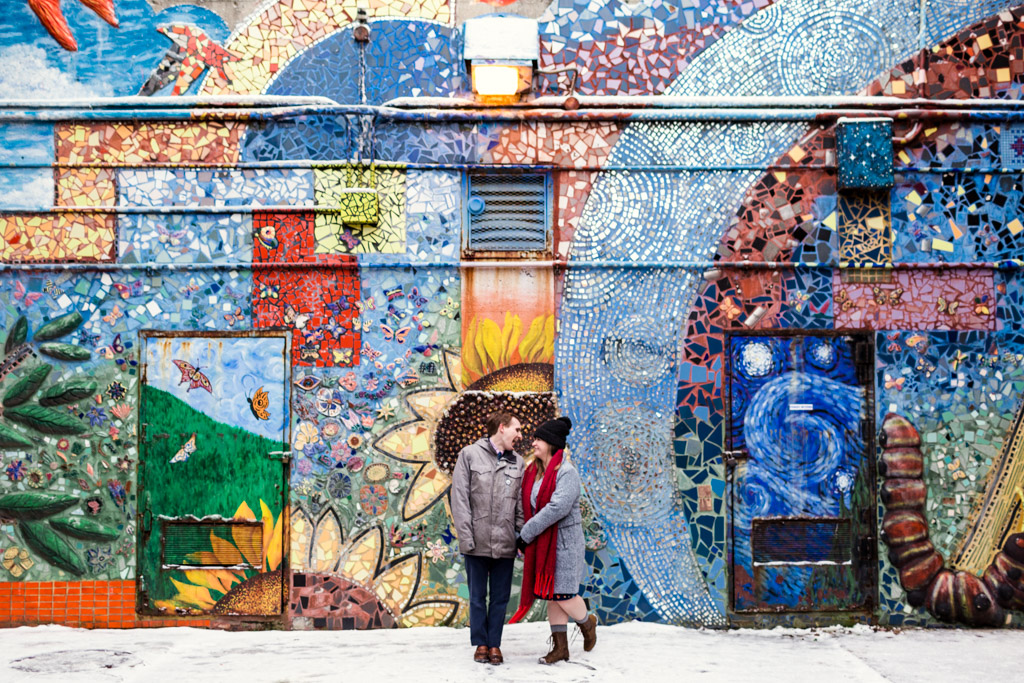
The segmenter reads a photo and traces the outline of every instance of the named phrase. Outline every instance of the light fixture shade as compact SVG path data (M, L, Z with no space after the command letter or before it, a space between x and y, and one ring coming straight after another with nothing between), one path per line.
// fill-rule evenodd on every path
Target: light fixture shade
M466 61L487 60L537 62L539 58L539 29L537 20L510 14L497 13L478 16L465 21L462 28L464 40L463 56Z

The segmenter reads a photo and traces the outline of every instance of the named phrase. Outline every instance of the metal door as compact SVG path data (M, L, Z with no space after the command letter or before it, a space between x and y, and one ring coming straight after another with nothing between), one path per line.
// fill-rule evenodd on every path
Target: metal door
M868 412L872 359L868 341L836 336L731 336L728 345L730 369L730 452L726 462L732 464L732 548L733 608L738 612L830 611L867 609L873 600L875 575L873 464L868 452L871 431Z
M140 493L137 609L148 614L276 615L282 612L285 553L284 523L286 450L288 441L288 333L193 334L143 333L143 369L141 387L142 445L140 459Z

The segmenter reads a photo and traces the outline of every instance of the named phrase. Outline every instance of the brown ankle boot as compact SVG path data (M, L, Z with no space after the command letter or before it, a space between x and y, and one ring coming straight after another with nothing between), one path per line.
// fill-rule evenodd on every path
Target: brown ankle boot
M597 617L593 614L589 614L584 622L577 624L583 636L583 646L585 651L589 652L595 647L597 638L596 633Z
M569 656L568 641L566 632L554 632L551 634L552 644L552 649L547 655L539 659L539 663L550 665L560 661L569 661Z

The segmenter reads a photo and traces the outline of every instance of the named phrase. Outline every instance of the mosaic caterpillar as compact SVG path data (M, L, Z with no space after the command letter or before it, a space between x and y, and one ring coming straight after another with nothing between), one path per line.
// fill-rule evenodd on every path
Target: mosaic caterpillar
M1002 626L1009 622L1009 616L1004 610L1024 610L1024 533L1011 534L982 576L945 567L945 559L931 543L924 511L927 490L923 481L924 461L920 448L920 436L912 424L901 416L890 413L885 418L880 439L883 449L879 469L885 480L881 489L881 498L886 510L882 523L882 538L889 548L888 559L899 571L900 581L912 606L922 607L941 621L972 626Z

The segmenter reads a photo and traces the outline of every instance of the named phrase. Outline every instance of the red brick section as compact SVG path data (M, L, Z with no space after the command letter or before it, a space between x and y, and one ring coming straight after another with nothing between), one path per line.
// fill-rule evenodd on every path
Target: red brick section
M211 626L208 618L139 618L135 611L136 582L132 581L83 581L79 582L0 582L0 628L25 625L52 624L89 628L132 628L186 626L205 628Z

